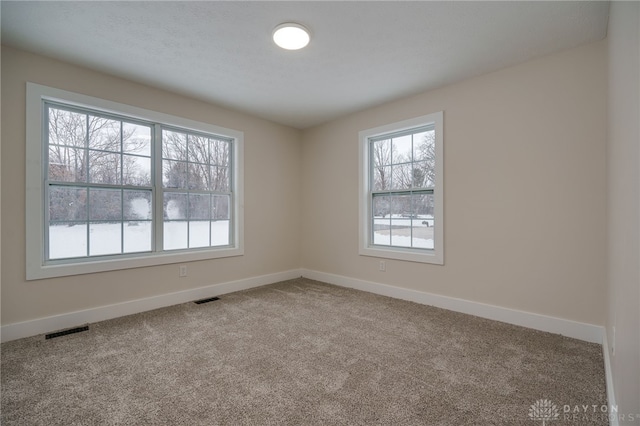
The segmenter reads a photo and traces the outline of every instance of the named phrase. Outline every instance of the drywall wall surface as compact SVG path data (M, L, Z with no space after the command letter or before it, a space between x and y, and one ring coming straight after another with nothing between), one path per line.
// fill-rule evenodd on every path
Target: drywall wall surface
M640 221L640 4L636 2L611 2L608 32L609 73L608 140L608 185L607 189L608 221L608 268L607 272L608 298L607 336L615 400L620 414L639 416L629 422L629 417L619 419L621 424L635 424L640 421Z
M606 43L599 42L538 59L496 72L366 110L303 132L303 183L302 268L328 273L599 325L604 323L605 236L606 222L605 210L606 66ZM444 110L444 266L386 259L386 272L379 271L379 258L358 255L358 131Z
M200 287L299 268L299 255L300 131L203 102L4 46L2 55L2 325L9 324ZM245 226L245 256L188 263L188 277L179 278L176 264L33 281L25 281L25 98L27 81L233 129L244 132Z

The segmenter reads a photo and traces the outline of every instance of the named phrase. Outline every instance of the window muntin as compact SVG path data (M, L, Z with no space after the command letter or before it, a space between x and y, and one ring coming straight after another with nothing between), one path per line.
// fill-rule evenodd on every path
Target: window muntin
M432 250L434 246L434 200L433 195L436 175L435 166L435 127L430 125L391 135L385 135L369 139L370 160L369 175L371 214L371 244L376 245L394 247L403 247Z
M164 243L164 250L167 250L229 245L232 237L231 211L232 185L230 169L232 162L232 141L228 139L164 128L162 128L162 143Z
M231 176L233 139L164 126L155 123L137 122L118 115L107 115L58 103L45 102L46 131L46 197L49 208L46 229L45 261L161 251L227 246L232 243L232 185ZM160 134L162 188L154 188L153 143L158 129ZM153 217L154 196L162 198L162 217ZM161 245L154 239L156 222L162 222Z
M45 140L46 175L45 192L48 207L45 230L45 257L46 261L152 251L153 242L152 215L153 198L151 149L154 129L150 124L131 121L90 111L50 102L44 102L44 110L46 127Z
M244 137L242 132L210 124L27 82L26 98L26 276L29 280L244 255L243 147ZM192 224L189 248L164 249L163 236L164 210L163 206L162 145L160 137L164 128L229 142L229 166L209 173L228 174L228 188L216 187L210 202L215 225L206 223L207 230L217 225L224 229L205 237L197 227L207 222L202 211L192 210L187 220L195 219ZM85 120L83 125L71 126L73 137L56 138L52 130L52 149L66 152L60 159L53 158L49 168L47 105L51 105L68 115L69 120ZM132 144L130 139L120 140L120 148L105 143L119 130L124 133L151 132L149 144ZM80 242L67 247L67 240L48 232L50 218L60 229L73 228L79 235L71 236ZM106 127L89 140L86 114L106 119ZM103 226L110 225L110 245L101 249L96 242L95 223ZM121 201L124 205L116 214L113 210L101 211L99 200ZM203 188L188 188L188 192L198 191L202 192ZM60 254L60 250L71 250L70 254ZM50 191L58 200L50 200ZM76 141L86 138L84 145ZM210 164L220 165L211 159ZM192 205L198 204L195 196Z
M359 234L361 255L429 263L443 264L443 124L443 112L432 114L382 126L360 132L360 229Z

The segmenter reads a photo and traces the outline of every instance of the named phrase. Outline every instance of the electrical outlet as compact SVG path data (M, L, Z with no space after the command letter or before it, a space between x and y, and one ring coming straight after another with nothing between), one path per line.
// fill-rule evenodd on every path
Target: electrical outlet
M385 272L386 270L386 265L385 261L379 261L379 271Z
M179 277L186 277L187 275L187 266L185 265L180 265L179 268Z

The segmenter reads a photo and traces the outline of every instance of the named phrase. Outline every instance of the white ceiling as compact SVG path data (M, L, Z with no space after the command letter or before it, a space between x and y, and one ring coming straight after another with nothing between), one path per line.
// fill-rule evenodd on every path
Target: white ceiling
M94 2L22 2L2 1L2 43L215 103L298 128L307 128L355 111L522 62L543 55L607 37L608 2L351 2L189 2ZM270 37L274 27L285 21L300 22L313 32L309 47L300 51L284 51L275 46Z

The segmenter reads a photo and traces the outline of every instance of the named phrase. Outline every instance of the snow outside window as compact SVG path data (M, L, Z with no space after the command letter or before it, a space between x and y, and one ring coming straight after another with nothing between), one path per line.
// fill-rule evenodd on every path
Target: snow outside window
M360 206L360 254L380 257L439 264L443 264L443 215L442 190L443 186L442 161L442 112L429 115L360 132L361 173L360 182L361 195Z
M27 93L27 278L32 279L229 256L242 254L242 174L242 133L236 131L29 83Z

